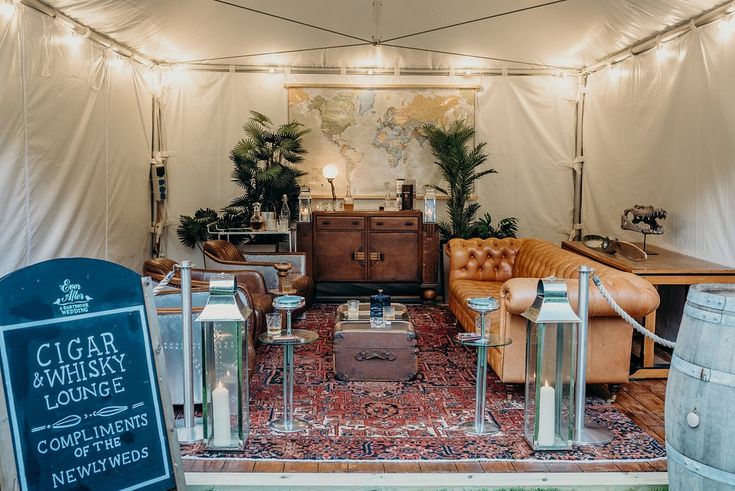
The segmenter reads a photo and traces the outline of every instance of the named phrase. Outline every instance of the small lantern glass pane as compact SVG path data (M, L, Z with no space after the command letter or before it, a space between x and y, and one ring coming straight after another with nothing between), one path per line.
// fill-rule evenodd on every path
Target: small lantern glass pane
M208 448L237 450L242 449L249 432L248 402L249 398L247 378L243 371L243 354L247 357L247 349L243 353L242 344L244 323L240 322L202 322L204 377L203 419L204 437Z
M311 222L312 204L310 190L308 187L302 187L298 198L299 210L299 222Z
M534 450L565 450L571 448L574 429L574 397L576 342L576 323L536 323L530 320L527 324L526 378L525 395L524 428L525 438Z
M427 223L436 223L437 220L436 215L436 194L434 188L426 186L425 190L424 201L424 221Z
M206 305L197 319L201 323L202 334L203 396L202 396L204 440L207 448L222 450L242 450L249 433L249 398L247 368L247 349L242 349L247 327L246 320L250 313L250 309L244 306L232 275L221 274L211 277L209 297Z

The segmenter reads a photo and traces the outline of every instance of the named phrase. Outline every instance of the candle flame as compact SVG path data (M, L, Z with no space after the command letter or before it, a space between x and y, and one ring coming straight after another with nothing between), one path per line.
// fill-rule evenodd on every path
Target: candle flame
M549 385L548 380L545 380L544 385L544 387L549 387Z
M221 379L218 384L218 388L222 388L223 386Z

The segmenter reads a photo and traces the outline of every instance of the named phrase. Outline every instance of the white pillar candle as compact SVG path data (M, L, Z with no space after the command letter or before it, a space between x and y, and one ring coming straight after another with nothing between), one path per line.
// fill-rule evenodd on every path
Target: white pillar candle
M230 418L229 390L223 386L220 380L218 387L212 393L213 417L213 446L231 446Z
M555 442L555 389L546 382L540 390L538 419L538 437L537 441L539 446L553 446Z

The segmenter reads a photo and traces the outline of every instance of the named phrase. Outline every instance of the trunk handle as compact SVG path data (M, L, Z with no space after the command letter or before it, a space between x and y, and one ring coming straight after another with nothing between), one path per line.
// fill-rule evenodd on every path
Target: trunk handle
M378 359L386 361L396 361L396 356L393 352L385 351L381 352L377 351L361 351L354 356L357 361L365 361L373 359Z

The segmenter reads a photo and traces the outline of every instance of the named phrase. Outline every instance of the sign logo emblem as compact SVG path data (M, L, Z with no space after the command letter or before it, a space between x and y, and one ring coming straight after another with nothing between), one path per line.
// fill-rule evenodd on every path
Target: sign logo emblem
M92 298L82 293L80 284L72 283L70 279L65 279L63 283L59 287L64 296L56 299L53 304L58 306L62 315L73 315L85 313L89 312L89 302Z

